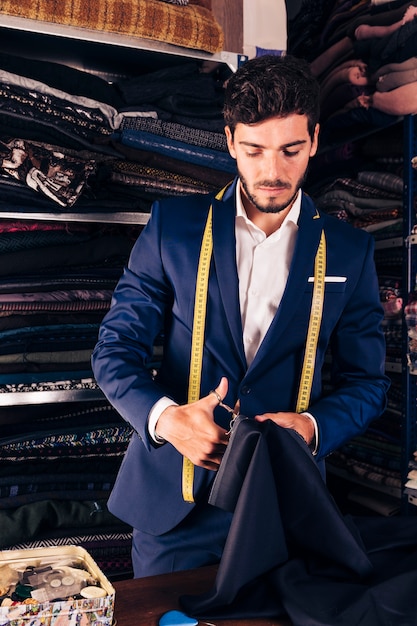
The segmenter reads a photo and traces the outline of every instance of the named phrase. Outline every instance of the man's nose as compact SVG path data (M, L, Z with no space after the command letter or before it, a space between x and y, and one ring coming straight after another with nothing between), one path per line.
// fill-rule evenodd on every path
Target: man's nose
M269 156L266 166L266 172L268 179L274 181L279 179L282 175L283 170L283 166L282 161L278 155L274 156Z

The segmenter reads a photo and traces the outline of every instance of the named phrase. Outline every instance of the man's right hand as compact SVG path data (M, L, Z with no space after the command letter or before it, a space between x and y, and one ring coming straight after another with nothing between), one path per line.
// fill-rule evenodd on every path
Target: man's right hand
M175 447L182 455L186 457L195 465L212 470L217 470L219 466L228 442L228 436L226 431L214 422L214 410L219 403L215 393L210 393L196 402L180 406L169 406L161 413L156 426L156 434ZM224 376L215 390L220 398L225 398L228 388L228 381Z

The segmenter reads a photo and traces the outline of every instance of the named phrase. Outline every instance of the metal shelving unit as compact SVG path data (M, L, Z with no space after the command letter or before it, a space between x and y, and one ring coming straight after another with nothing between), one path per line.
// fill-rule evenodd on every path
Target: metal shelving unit
M416 215L415 200L417 196L417 178L416 173L411 164L411 159L417 155L417 132L416 117L411 115L404 118L404 162L405 166L404 189L404 229L406 252L406 259L403 270L403 283L408 294L415 290L417 270L417 235L412 233L416 222ZM408 365L404 371L404 394L405 402L402 429L402 484L405 484L409 468L409 463L417 449L417 371ZM406 512L417 512L416 502L403 493L403 507ZM408 342L409 340L406 325L404 324L403 348L404 354L408 355L409 349Z
M208 71L220 65L227 66L232 73L246 60L246 56L234 52L222 51L214 54L149 39L109 32L97 31L90 29L5 15L0 13L1 51L11 54L28 52L31 59L52 61L97 75L111 82L137 73L138 67L143 66L149 71L197 61Z

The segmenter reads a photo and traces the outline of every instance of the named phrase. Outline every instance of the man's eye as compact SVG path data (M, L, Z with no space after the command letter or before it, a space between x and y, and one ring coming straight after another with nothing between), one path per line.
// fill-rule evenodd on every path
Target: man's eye
M284 151L284 155L287 157L291 158L292 157L296 157L299 153L298 149L297 151Z

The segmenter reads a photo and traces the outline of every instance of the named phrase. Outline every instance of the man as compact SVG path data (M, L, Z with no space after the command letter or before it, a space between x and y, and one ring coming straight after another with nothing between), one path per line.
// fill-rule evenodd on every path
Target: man
M110 511L134 527L132 555L136 577L195 567L219 561L230 524L229 514L206 503L210 487L228 442L230 415L222 403L238 408L242 415L262 421L270 419L283 427L295 430L305 439L321 468L327 454L364 429L384 408L388 382L384 375L384 342L380 327L382 317L371 237L317 211L311 199L300 191L310 159L318 147L318 86L306 63L290 56L264 56L246 62L228 81L225 96L225 130L230 153L236 160L238 176L216 199L205 195L167 199L154 204L150 219L133 250L128 265L114 293L113 305L103 322L93 359L94 373L107 398L135 430L109 502ZM321 320L317 338L308 407L297 404L310 317L316 318L312 306L318 250L325 258ZM195 308L200 306L198 268L207 248L203 233L211 206L213 255L209 259L207 301L200 318L204 318L204 348L196 349L199 333L193 330ZM153 379L147 368L155 338L164 333L164 355L158 375ZM328 346L332 352L334 392L323 396L321 371ZM189 401L190 370L197 369L198 400ZM183 494L181 484L191 487L193 503ZM201 368L189 360L201 351ZM325 240L324 254L318 242Z

